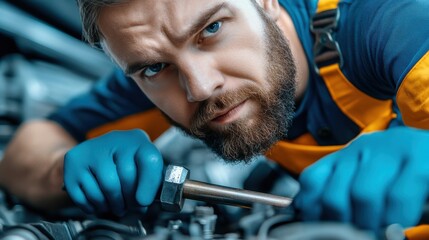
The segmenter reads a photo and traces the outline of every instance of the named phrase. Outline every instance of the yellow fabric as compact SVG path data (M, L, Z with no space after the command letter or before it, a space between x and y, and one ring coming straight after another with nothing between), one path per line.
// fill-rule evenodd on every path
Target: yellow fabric
M404 79L397 93L397 100L398 106L402 114L403 120L406 125L418 128L429 129L429 59L429 51L410 71Z
M338 64L333 64L320 69L320 73L324 80L334 101L337 103L342 112L352 120L362 129L366 127L381 116L389 116L393 113L392 104L392 100L379 100L369 96L358 89L348 81L342 73Z
M413 227L406 230L405 229L405 234L407 238L407 240L428 240L429 238L429 225L418 225L420 226Z
M318 3L317 11L318 13L321 12L328 10L334 9L338 7L337 6L339 2L339 0L320 0Z
M361 129L361 133L365 133L380 130L386 129L391 121L397 115L393 112L392 105L392 100L379 100L369 96L362 92L349 82L346 77L342 74L338 64L333 64L320 69L320 73L323 78L331 96L343 113L356 123ZM325 146L318 146L316 142L310 134L306 134L293 141L280 141L267 152L266 156L279 164L293 173L300 174L305 168L324 156L340 149L345 145Z
M128 130L137 128L142 129L150 136L151 140L154 140L161 135L164 131L168 129L170 125L168 122L158 109L153 109L142 113L131 115L113 122L103 125L92 130L87 134L87 138L93 138L101 135L113 130Z
M337 150L341 149L344 145L330 146L326 146L308 145L298 144L292 141L279 141L267 152L266 157L276 162L286 169L290 172L298 175L307 167L315 162L322 157Z
M315 143L310 134L306 134L301 137L293 141L279 141L267 152L266 157L276 162L289 171L298 175L307 167L326 155L334 152L344 147L346 145L319 146L314 144ZM396 114L392 113L389 115L381 116L363 129L362 128L361 134L385 129L387 128L392 119L396 117ZM307 143L306 145L302 138L306 139Z

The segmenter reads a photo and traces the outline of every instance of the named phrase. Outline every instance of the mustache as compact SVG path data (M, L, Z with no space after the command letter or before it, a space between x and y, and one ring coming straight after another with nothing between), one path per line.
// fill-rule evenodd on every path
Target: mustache
M197 109L192 118L190 129L191 133L195 134L196 136L201 137L201 129L206 126L212 119L216 117L216 114L223 110L227 109L239 104L245 100L250 98L254 98L261 95L261 91L257 88L252 86L248 86L240 89L228 91L214 99L208 99L200 103L199 107Z

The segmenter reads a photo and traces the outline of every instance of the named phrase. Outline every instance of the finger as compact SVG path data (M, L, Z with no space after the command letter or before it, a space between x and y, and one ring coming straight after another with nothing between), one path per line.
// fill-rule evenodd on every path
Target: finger
M66 189L68 195L74 203L77 206L85 212L89 214L95 213L94 212L94 208L88 200L83 192L81 188L81 184L79 182L75 181L76 177L72 174L71 175L68 171L64 171L64 183L65 191Z
M295 207L299 209L301 213L303 220L308 221L319 220L321 216L322 209L320 200L326 184L332 172L333 165L336 161L336 157L335 153L323 158L303 171L299 178L300 186L300 190L294 201Z
M385 152L371 152L369 150L361 152L359 164L357 173L351 188L351 196L353 208L353 213L354 223L361 228L370 229L377 232L381 226L382 215L384 212L384 206L387 189L397 175L400 169L401 163L397 156L393 156Z
M162 177L163 161L161 154L158 150L154 145L151 144L144 147L141 147L135 156L136 164L138 168L137 170L138 174L138 183L136 195L136 199L141 206L146 206L150 205L153 201L155 197L161 182Z
M404 227L408 227L416 225L421 217L424 205L428 196L428 188L427 183L428 177L426 176L429 171L428 163L423 161L423 165L416 161L407 161L407 164L403 168L401 173L394 181L391 186L387 195L385 217L382 222L386 226L394 223L398 223ZM421 158L421 159L428 160L429 156Z
M325 220L329 220L346 222L350 222L352 214L351 209L350 194L350 190L353 178L354 178L358 164L358 159L357 154L351 152L345 149L341 154L336 154L338 159L331 176L328 180L324 190L321 202L322 202L322 218Z
M66 188L69 196L77 207L78 207L88 214L93 214L95 211L95 209L86 197L81 187L82 186L72 184L68 186L66 186Z
M121 216L124 214L125 210L124 197L123 199L121 185L117 172L116 165L111 161L106 161L105 164L101 164L96 168L91 170L94 174L102 192L107 200L109 206L112 211L115 215Z
M413 226L417 224L422 214L422 210L427 197L427 187L424 182L414 178L401 177L392 184L392 188L388 195L385 214L385 217L382 222L384 226L391 225L389 224L397 223L404 227L408 227Z
M82 179L81 189L84 194L85 195L87 200L91 203L92 208L97 210L97 212L102 213L107 211L108 209L106 200L95 178L91 173L87 172L86 172L81 175L83 175L81 179Z
M120 152L113 157L115 161L120 182L121 183L122 193L125 199L126 209L130 209L137 205L135 195L137 184L137 167L134 159L134 155L135 151L131 151L131 149L127 149L127 151Z

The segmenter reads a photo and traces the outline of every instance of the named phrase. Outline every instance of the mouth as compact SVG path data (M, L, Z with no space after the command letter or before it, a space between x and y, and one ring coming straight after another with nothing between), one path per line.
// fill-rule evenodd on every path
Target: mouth
M231 108L226 109L215 114L213 118L212 117L211 122L219 124L223 124L231 122L238 118L240 115L239 113L240 111L244 106L247 101L247 99L243 101L230 107Z

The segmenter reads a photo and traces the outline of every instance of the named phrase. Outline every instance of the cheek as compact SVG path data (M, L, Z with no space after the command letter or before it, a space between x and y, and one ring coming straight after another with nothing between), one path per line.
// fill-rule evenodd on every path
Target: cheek
M195 104L188 102L185 93L181 87L177 84L172 84L173 80L171 83L160 86L155 86L150 84L137 83L140 88L143 92L159 109L176 122L187 128L190 126L190 119L196 108Z
M259 49L244 49L242 48L237 50L233 51L224 54L220 57L219 62L222 66L222 71L224 74L239 77L245 79L256 81L260 81L266 77L266 70L265 72L267 61L264 52Z
M263 34L248 29L247 34L237 34L230 37L227 42L217 56L217 60L220 69L224 74L237 77L244 79L255 80L259 81L266 78L266 74L267 58L265 49L266 48Z

